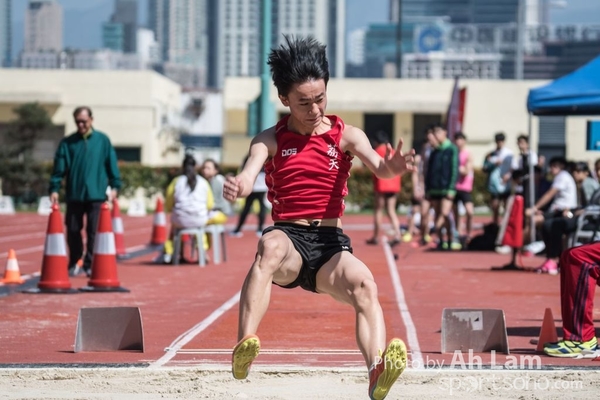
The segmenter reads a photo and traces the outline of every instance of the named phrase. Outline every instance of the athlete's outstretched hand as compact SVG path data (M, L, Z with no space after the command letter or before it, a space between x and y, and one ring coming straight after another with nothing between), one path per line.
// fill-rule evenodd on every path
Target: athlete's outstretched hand
M386 151L385 159L386 165L390 171L397 175L403 173L407 171L413 171L415 168L415 150L413 149L407 153L403 153L402 149L403 145L403 140L401 138L395 151L389 143L387 144Z
M223 191L223 196L227 201L233 202L237 199L239 195L243 190L243 185L241 180L238 176L228 175L224 184Z

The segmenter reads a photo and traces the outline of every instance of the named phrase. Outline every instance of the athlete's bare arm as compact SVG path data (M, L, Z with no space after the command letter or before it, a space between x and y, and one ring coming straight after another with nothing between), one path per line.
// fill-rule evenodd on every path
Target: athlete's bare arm
M391 145L387 144L386 156L382 157L372 148L366 135L361 129L351 126L346 126L340 144L343 151L348 152L356 156L379 178L390 178L408 171L414 170L414 149L406 154L402 152L403 140L401 139L394 153Z
M241 172L236 176L228 176L224 185L223 196L226 200L233 202L239 197L246 197L251 193L253 185L265 162L268 158L274 156L277 148L275 134L275 126L260 133L252 140L249 151L249 156Z

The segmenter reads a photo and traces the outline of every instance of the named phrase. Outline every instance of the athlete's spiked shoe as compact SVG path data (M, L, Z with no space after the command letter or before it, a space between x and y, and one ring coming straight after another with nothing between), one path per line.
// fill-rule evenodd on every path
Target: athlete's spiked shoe
M232 356L232 372L235 379L245 379L248 375L252 363L258 355L260 351L260 339L255 335L246 335L235 347Z
M407 366L407 350L404 343L401 339L395 338L391 340L381 358L369 372L369 378L370 382L369 389L369 395L371 400L383 400L388 394L390 389Z
M597 339L595 337L590 340L586 342L564 340L554 343L548 343L544 345L544 350L545 354L555 357L568 358L573 358L577 357L585 350L589 351L593 351L597 349L598 343Z

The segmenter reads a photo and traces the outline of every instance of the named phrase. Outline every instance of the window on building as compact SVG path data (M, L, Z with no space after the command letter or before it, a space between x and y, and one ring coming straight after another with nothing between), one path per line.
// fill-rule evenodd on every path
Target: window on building
M141 147L129 147L115 146L115 150L118 161L133 162L141 162Z

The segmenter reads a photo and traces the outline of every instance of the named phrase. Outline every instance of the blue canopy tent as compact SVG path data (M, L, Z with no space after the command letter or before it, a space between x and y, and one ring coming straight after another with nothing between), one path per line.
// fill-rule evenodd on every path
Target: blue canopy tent
M553 115L557 116L576 115L596 115L600 114L600 56L599 56L577 70L554 81L542 87L530 90L527 102L527 107L530 114L537 115Z
M600 55L588 63L571 73L559 78L544 86L530 90L527 101L527 108L529 112L529 136L531 132L532 115L541 116L595 115L600 115ZM533 179L529 179L530 205L533 200L534 194ZM534 177L534 169L531 163L529 174ZM535 229L531 229L532 241L535 241ZM533 216L531 222L533 227Z

